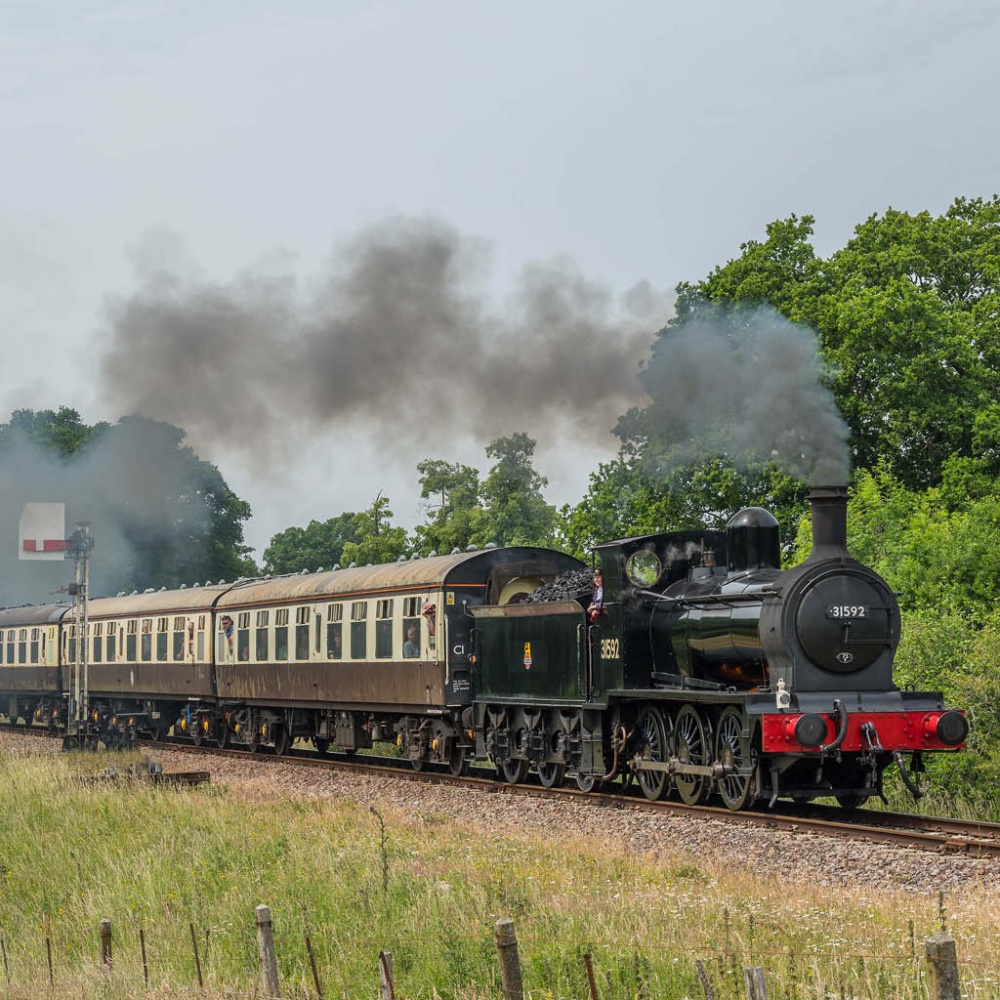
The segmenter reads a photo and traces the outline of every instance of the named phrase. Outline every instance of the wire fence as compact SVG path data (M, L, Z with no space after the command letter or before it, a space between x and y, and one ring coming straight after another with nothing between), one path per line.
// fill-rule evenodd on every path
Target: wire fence
M406 996L500 997L504 1000L553 1000L571 997L589 1000L609 1000L625 994L621 966L627 965L628 994L642 1000L666 997L702 997L708 1000L848 1000L864 997L874 1000L951 1000L1000 997L992 964L964 959L961 980L955 939L944 931L929 937L919 949L911 937L907 956L845 952L756 951L751 955L727 949L667 955L670 976L654 970L649 958L636 949L629 954L579 945L563 948L562 968L555 977L552 961L522 961L514 921L502 918L493 926L495 972L486 983L468 983L439 990L424 983L402 983L406 991L398 993L392 952L371 947L371 990L385 1000ZM85 932L92 947L90 989L66 982L72 970L60 968L51 937L43 938L47 981L39 989L36 967L25 981L11 957L9 932L0 933L0 970L8 996L87 996L181 996L191 994L264 1000L321 1000L348 995L340 983L326 982L331 970L319 962L309 932L304 933L305 969L294 969L285 983L279 973L282 941L276 940L269 907L261 904L254 911L257 968L246 968L246 982L223 985L207 981L210 935L188 924L190 983L177 982L177 969L168 988L152 974L154 954L143 929L117 939L108 918ZM136 950L129 954L124 974L115 956ZM549 984L557 977L562 985L558 993Z

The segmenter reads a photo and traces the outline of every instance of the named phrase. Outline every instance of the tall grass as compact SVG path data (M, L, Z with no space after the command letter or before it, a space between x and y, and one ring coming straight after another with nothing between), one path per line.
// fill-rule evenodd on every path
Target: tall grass
M487 833L434 812L375 811L346 799L296 799L213 786L174 788L138 782L85 782L82 777L135 759L71 755L47 759L0 757L0 925L11 997L50 994L46 939L51 944L55 996L108 998L144 995L139 929L146 939L151 996L199 995L190 929L194 927L207 997L251 996L258 974L253 908L263 902L271 907L284 996L316 996L304 938L309 935L325 997L376 997L378 950L393 952L397 996L474 1000L501 995L493 925L502 916L516 921L525 983L535 1000L590 996L582 954L591 953L601 997L701 997L695 961L702 960L720 1000L744 996L742 967L751 963L765 966L770 997L852 996L917 998L923 995L923 941L945 921L957 939L967 996L1000 999L1000 932L993 914L994 895L985 888L947 898L943 914L936 894L875 893L847 884L824 889L752 876L734 859L727 865L664 850L665 863L629 852L628 845L519 834L514 803L510 830ZM100 918L111 918L115 941L113 972L98 968Z

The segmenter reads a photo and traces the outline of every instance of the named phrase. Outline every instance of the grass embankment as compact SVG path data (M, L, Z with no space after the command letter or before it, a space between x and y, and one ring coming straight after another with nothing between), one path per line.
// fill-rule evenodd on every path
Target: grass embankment
M123 767L133 759L72 755L49 758L0 757L0 930L9 981L0 978L8 996L136 997L145 994L139 934L145 935L151 996L250 997L258 975L253 909L262 902L271 906L284 996L316 996L304 938L309 935L325 997L376 997L378 950L393 952L397 997L487 998L501 995L493 924L503 916L515 920L526 987L534 999L590 996L582 954L591 953L600 997L703 997L694 962L700 958L719 998L744 997L742 967L764 965L770 997L921 997L924 940L941 926L937 894L875 894L846 886L838 892L752 876L738 865L682 856L664 863L630 855L624 845L520 836L515 828L486 835L438 814L375 813L346 799L280 799L216 785L180 790L143 783L95 784L78 780L111 764ZM956 936L968 996L1000 998L1000 932L985 894L971 893L946 898L948 930ZM114 973L98 969L100 919L113 921ZM198 992L191 926L198 942L205 992ZM50 992L47 939L51 946L55 990Z

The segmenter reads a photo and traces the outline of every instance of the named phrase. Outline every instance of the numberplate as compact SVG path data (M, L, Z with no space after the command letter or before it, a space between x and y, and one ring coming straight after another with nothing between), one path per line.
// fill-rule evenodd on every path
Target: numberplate
M870 618L871 606L863 605L836 605L827 607L826 615L828 619L839 620L865 619Z

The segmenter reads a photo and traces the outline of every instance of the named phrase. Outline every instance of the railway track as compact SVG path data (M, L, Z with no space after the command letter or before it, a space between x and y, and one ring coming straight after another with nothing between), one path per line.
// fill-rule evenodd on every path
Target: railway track
M801 809L787 803L774 810L746 810L738 812L709 805L688 805L672 800L649 801L634 788L617 784L603 790L583 792L569 786L546 788L534 783L512 784L496 777L492 767L473 767L467 776L453 776L446 768L433 766L418 771L402 767L398 758L330 753L319 755L315 751L294 748L287 754L257 753L231 748L222 749L174 737L166 742L140 741L141 746L168 754L182 753L250 760L263 766L284 766L325 769L343 769L358 774L389 775L398 780L478 788L488 794L576 800L581 806L636 810L699 817L744 827L754 826L800 834L809 833L895 845L931 852L956 854L972 858L1000 860L1000 824L861 809L850 811L817 805ZM62 737L39 728L2 725L3 730L55 740Z

